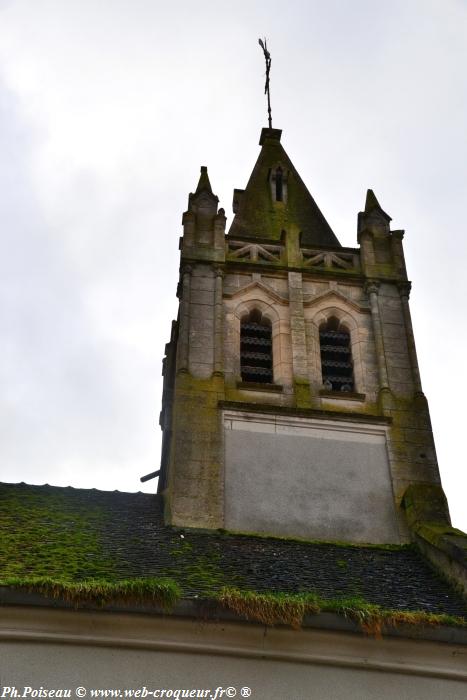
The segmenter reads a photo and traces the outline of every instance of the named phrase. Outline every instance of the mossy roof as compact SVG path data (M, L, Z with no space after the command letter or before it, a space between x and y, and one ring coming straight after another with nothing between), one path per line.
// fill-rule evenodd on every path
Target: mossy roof
M262 139L262 148L245 190L240 199L239 208L234 218L228 234L233 237L253 238L280 240L283 230L287 231L292 224L300 232L302 245L308 246L317 245L340 246L339 242L280 142L280 130L268 130L264 130L267 138ZM284 202L274 203L271 195L270 172L280 165L287 180L287 196Z
M128 493L20 484L0 484L0 586L12 579L46 577L61 582L77 583L93 579L110 583L128 579L141 580L168 578L178 583L185 598L199 598L217 595L225 586L262 593L313 593L327 600L352 596L389 609L421 611L467 617L467 604L426 562L414 547L383 547L307 542L214 532L208 533L177 529L164 525L162 496L140 493Z

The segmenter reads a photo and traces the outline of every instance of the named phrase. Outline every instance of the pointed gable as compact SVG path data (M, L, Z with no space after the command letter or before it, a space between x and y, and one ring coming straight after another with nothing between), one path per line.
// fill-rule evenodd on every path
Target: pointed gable
M280 142L281 130L263 128L260 139L261 151L245 190L235 190L233 204L235 216L229 232L229 236L275 240L279 240L283 231L292 226L297 227L301 233L302 245L319 245L340 246L339 242L295 168Z

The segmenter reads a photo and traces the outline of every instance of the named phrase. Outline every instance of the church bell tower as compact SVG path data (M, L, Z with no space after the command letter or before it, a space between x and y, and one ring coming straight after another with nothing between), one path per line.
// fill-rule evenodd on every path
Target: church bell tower
M421 385L409 307L410 284L405 268L402 230L390 230L391 217L383 210L372 190L368 190L364 210L358 214L357 248L342 247L281 144L281 129L265 128L261 131L259 156L244 190L233 190L233 220L226 236L226 216L213 192L205 166L183 217L178 313L165 354L162 418L163 442L159 491L165 495L166 521L176 526L361 543L402 543L410 541L410 529L422 508L423 518L449 524L449 515L439 476L427 403Z

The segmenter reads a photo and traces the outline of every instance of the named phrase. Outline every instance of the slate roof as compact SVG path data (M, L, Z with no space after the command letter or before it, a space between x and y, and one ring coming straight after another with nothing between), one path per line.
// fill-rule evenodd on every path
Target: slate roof
M48 576L76 580L97 577L112 581L128 578L168 576L178 581L186 598L201 597L226 585L263 592L315 592L325 599L359 595L367 601L392 609L417 610L467 617L467 604L427 563L414 547L404 546L391 549L323 543L314 543L213 532L209 533L175 529L164 524L162 496L141 493L128 493L20 484L0 484L0 583L10 576Z

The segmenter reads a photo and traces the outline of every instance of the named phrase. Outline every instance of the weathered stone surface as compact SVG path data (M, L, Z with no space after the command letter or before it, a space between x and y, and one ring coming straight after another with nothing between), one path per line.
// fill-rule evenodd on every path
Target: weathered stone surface
M213 278L211 274L208 275L204 274L200 275L194 274L193 273L192 278L191 286L193 291L198 291L213 292Z
M391 323L385 320L382 325L384 337L397 340L402 343L406 342L405 332L403 323Z
M390 324L399 324L403 329L403 321L402 312L400 308L386 308L384 303L384 301L380 307L383 324L387 323Z
M406 369L410 370L410 360L407 353L401 352L395 352L391 353L387 352L386 354L386 358L388 369L394 368L399 369ZM404 348L400 347L401 351Z
M399 292L398 288L396 284L389 284L383 281L381 283L381 295L384 297L388 297L399 298Z
M192 284L191 297L191 304L195 305L199 304L212 306L214 302L213 289L212 287L210 290L205 290L195 289ZM211 284L212 286L212 279Z
M239 413L236 417L231 411L225 416L226 476L226 525L228 529L330 540L342 540L354 542L400 542L391 488L384 430L370 430L370 426L360 426L357 433L354 425L337 424L331 429L323 423L301 419L286 419L279 414L264 416Z

